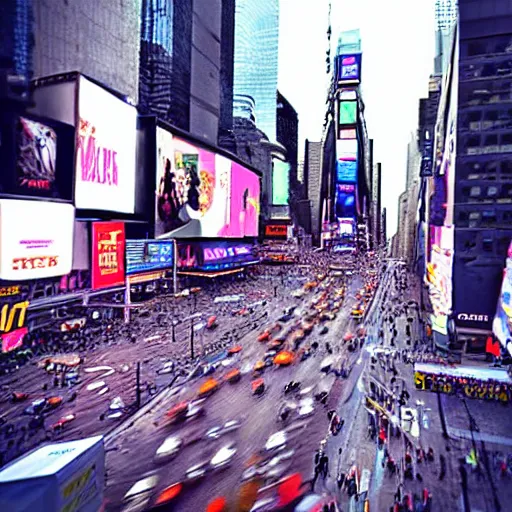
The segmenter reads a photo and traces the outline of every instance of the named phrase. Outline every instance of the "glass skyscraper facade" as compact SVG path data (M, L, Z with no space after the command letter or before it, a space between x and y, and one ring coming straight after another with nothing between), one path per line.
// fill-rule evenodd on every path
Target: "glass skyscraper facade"
M435 18L437 27L441 30L450 30L457 18L457 0L436 0L435 5Z
M264 132L272 142L276 142L276 103L278 71L279 0L237 0L235 15L235 45L234 68L234 115L240 115L247 103L247 97L254 99L254 109L257 127Z

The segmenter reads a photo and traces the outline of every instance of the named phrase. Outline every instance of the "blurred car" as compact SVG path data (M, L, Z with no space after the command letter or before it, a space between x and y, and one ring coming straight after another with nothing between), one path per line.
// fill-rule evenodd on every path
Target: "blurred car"
M183 445L183 441L181 437L177 435L173 435L166 438L157 450L154 458L156 463L161 463L166 462L173 457L177 455Z
M215 426L209 429L206 433L206 437L209 439L218 439L222 436L231 432L238 430L241 426L241 422L238 420L230 420L226 422L221 426Z
M231 443L225 446L224 446L217 451L210 461L210 467L215 470L219 469L223 469L227 467L232 461L237 452L237 450L234 443Z

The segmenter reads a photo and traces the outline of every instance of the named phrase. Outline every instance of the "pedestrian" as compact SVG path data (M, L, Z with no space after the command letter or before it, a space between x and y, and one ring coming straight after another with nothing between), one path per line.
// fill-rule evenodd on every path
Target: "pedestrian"
M324 480L325 480L329 472L329 459L327 455L328 454L323 453L320 457L320 470L322 474Z
M320 464L320 456L321 458L319 451L316 451L314 458L314 476L312 482L311 490L314 491L314 488L321 471Z
M440 454L440 469L439 480L441 481L445 478L446 472L446 460L443 454Z

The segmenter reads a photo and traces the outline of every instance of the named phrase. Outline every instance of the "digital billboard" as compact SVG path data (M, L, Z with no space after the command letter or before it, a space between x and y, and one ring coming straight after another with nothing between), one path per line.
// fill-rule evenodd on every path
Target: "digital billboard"
M347 160L352 161L357 160L358 154L358 140L336 140L336 153L337 159L342 160Z
M286 225L272 225L270 224L265 226L265 237L272 238L287 238L288 230L288 226Z
M92 222L92 289L99 289L106 288L125 284L125 266L124 262L125 250L125 227L123 222Z
M338 82L361 82L361 69L362 53L353 53L355 54L338 55L336 58L336 69Z
M24 287L17 285L12 286L4 286L0 287L0 332L2 352L9 352L18 348L23 344L23 340L28 331L25 325L29 303L28 299L28 287Z
M67 275L72 270L73 245L73 231L75 212L74 206L67 204L50 202L6 199L0 201L0 279L11 281L17 281L37 279Z
M80 209L103 210L125 213L134 213L135 203L136 137L137 109L80 75L78 94L78 109L76 163L75 190L75 206Z
M289 182L290 164L274 158L273 163L272 196L272 205L284 205L288 204L289 194Z
M427 264L427 281L429 288L429 294L433 310L433 315L436 320L433 324L433 329L436 330L436 325L442 325L446 322L441 321L442 317L448 317L452 311L452 297L453 291L452 287L454 232L453 227L446 227L430 226L430 241L431 251L430 260ZM445 334L442 330L438 330L441 334Z
M357 161L348 161L338 160L336 166L336 181L339 183L353 183L357 181Z
M339 130L339 134L338 138L341 139L356 139L357 137L357 133L355 128L352 128L346 129L343 128Z
M357 123L357 101L339 101L339 125L353 125Z
M192 270L209 271L221 271L239 268L243 266L260 262L255 248L252 244L228 241L182 242L177 243L177 266L180 271Z
M355 185L347 184L336 184L336 191L335 212L336 218L355 218L357 214L356 209Z
M157 127L157 178L155 232L156 238L233 237L257 236L260 201L260 181L257 174L238 163L183 139L162 128Z
M126 240L126 275L161 270L172 269L174 265L174 241L170 240Z
M512 345L512 242L508 250L508 256L506 262L506 266L503 272L503 278L500 293L492 327L493 333L503 346L511 353Z

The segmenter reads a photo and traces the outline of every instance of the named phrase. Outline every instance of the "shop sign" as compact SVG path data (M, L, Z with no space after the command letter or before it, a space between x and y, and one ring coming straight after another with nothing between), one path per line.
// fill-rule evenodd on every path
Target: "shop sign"
M15 286L8 286L0 287L0 297L8 297L12 296L19 295L21 291L21 287L17 285Z
M29 304L27 300L13 304L4 304L0 310L0 332L6 333L10 331L14 328L19 328L23 327L25 323L26 314Z
M174 265L174 240L126 240L126 274L129 275L139 273L149 272L157 270L172 269Z
M0 200L0 278L9 281L19 281L61 276L71 273L73 246L74 206L67 204L37 201L9 200Z
M94 222L92 226L92 288L95 289L107 288L124 284L125 276L125 267L124 263L125 247L125 230L123 222Z
M274 237L286 237L287 235L287 226L285 225L269 225L265 226L265 236Z
M7 333L1 335L2 345L2 352L5 353L19 348L22 346L24 337L28 333L28 329L24 326L23 328L17 329L11 332Z
M457 320L471 322L487 322L490 320L489 319L488 315L483 315L471 314L461 313L457 315Z

